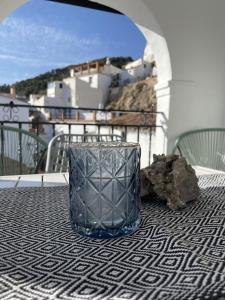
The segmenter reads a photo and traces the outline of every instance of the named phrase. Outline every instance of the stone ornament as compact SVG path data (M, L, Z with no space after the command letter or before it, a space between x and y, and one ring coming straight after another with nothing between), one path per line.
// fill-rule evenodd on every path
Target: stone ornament
M174 210L186 207L187 203L198 198L200 191L198 184L198 179L193 168L187 162L185 158L181 158L177 155L153 155L153 162L150 166L145 168L141 170L141 180L142 196L153 193L156 193L158 197L162 199L167 201L167 206Z

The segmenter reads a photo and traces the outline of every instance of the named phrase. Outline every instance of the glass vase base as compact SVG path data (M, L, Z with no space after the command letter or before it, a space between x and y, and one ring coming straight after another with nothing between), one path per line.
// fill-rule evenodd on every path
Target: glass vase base
M123 236L132 234L133 233L139 228L140 224L140 220L138 219L133 223L120 228L115 228L99 229L85 228L87 227L78 226L74 224L72 224L72 226L73 230L77 232L79 234L85 237L87 237L95 239L106 239L115 238Z

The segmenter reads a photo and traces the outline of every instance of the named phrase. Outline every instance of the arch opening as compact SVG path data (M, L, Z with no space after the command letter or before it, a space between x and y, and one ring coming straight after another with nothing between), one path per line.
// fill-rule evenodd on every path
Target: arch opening
M161 126L162 130L156 134L159 142L163 140L164 146L164 152L167 152L167 138L166 138L168 122L170 102L170 92L169 83L172 79L172 73L170 56L166 40L160 27L154 15L143 1L130 0L129 3L119 0L109 1L111 0L92 0L89 2L97 3L116 11L120 12L130 18L139 29L146 39L146 47L144 53L144 60L151 60L153 56L157 67L157 78L158 82L155 87L157 98L157 110L163 113L157 115L157 125ZM0 22L18 8L28 2L28 0L2 0L0 7Z

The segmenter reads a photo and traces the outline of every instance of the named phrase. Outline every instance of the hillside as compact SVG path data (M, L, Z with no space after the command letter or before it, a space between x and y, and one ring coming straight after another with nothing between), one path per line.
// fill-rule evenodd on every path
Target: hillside
M46 94L47 84L52 81L62 80L62 79L70 76L70 69L76 65L70 65L64 68L56 69L55 69L35 77L30 79L24 80L17 82L13 85L16 89L18 94L24 95L28 97L31 94ZM121 67L129 62L133 61L134 60L130 57L114 57L110 58L112 65L117 66L115 67L121 68ZM0 86L0 93L9 93L10 91L10 85L5 84ZM101 59L95 60L96 61L106 61L106 57Z
M123 87L120 94L119 98L112 101L107 104L106 107L107 109L122 110L132 110L149 111L153 110L156 104L156 95L154 89L154 87L157 82L156 78L149 78Z

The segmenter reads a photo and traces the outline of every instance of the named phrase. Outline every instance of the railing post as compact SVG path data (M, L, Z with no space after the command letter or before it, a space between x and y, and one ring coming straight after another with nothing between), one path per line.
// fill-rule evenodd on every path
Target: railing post
M64 110L61 114L61 119L63 122L65 118L64 114Z
M4 135L3 128L1 128L1 153L0 168L0 174L1 176L4 175Z
M52 127L52 129L53 133L52 135L54 138L55 134L55 124L53 122Z
M150 130L149 145L149 166L151 164L151 160L152 146L152 127L149 128Z
M22 174L22 162L23 158L22 151L22 132L21 134L22 125L23 124L19 123L19 134L18 132L19 136L19 150L18 148L19 154L19 164L20 174Z
M41 134L41 126L46 125L50 126L51 135L53 136L57 134L56 129L64 123L68 128L69 134L88 134L87 130L91 124L95 128L94 134L102 134L106 133L110 134L114 134L119 130L124 140L135 141L139 142L144 150L145 155L142 161L146 166L152 160L152 153L163 153L161 144L163 144L163 137L156 134L160 131L163 131L164 127L160 124L156 126L156 115L157 117L157 122L161 113L153 111L149 112L143 111L131 111L126 124L126 118L119 118L129 112L124 110L116 111L109 111L104 109L100 110L96 109L69 108L76 112L73 115L75 118L74 122L66 122L66 115L63 114L63 109L68 109L68 107L53 107L47 106L44 108L55 109L60 112L63 122L56 119L56 118L50 121L38 119L36 123L34 123L37 135ZM1 166L0 174L3 173L5 167L3 158L5 153L4 152L6 149L4 145L4 129L2 134L0 130L0 142L3 141L0 147L0 168ZM20 146L18 143L18 152L20 152L19 157L17 156L18 164L20 164L20 170L23 170L23 160L26 158L23 153L21 137L20 140ZM92 122L83 120L80 120L80 111L85 114L87 112L94 114ZM32 124L28 121L19 122L15 120L1 121L4 125L11 124L22 126L22 124ZM2 106L6 108L9 115L11 105L7 104L7 105L0 103L0 107ZM18 107L22 107L22 105L15 105L13 109ZM30 106L23 105L23 109L25 107L30 108ZM98 118L98 114L101 114L101 118ZM36 148L38 152L38 146L35 145ZM148 143L149 145L149 154L148 151ZM50 140L51 136L47 136ZM38 107L39 109L44 107Z
M93 121L96 122L97 120L97 115L95 110L92 114L93 114Z
M140 127L137 127L137 141L139 144L140 138Z
M78 121L80 120L80 112L77 110L75 113L75 120Z

